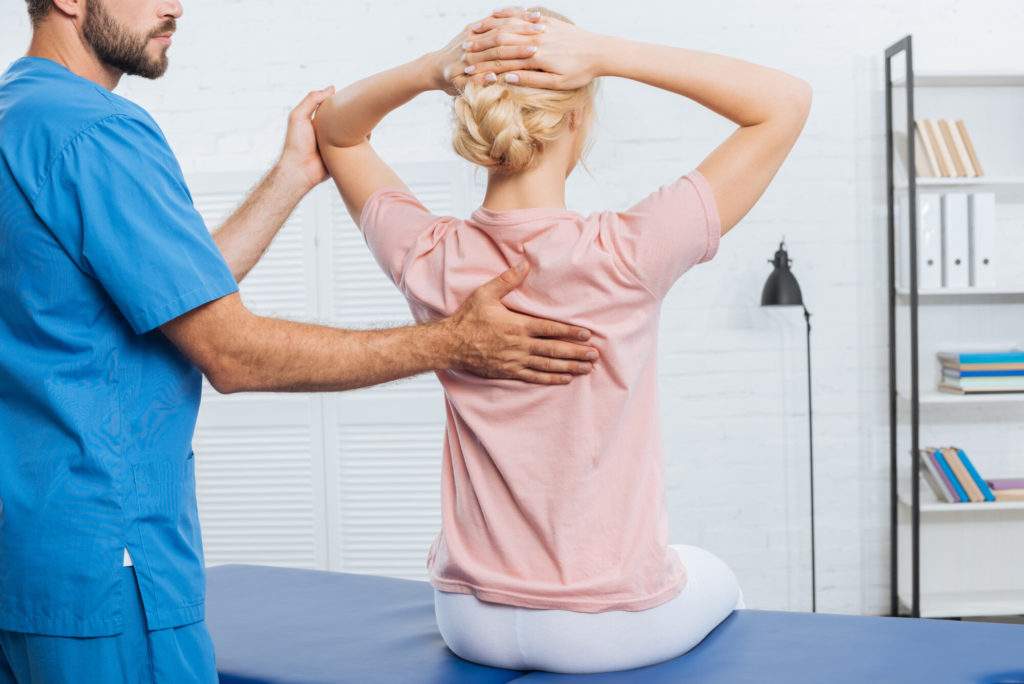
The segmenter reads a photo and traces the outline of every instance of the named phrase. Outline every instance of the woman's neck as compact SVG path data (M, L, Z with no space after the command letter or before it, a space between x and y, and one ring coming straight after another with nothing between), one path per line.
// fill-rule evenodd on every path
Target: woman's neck
M565 208L565 187L566 177L563 164L547 163L542 162L530 170L511 176L491 173L482 206L488 210L501 211L529 208Z

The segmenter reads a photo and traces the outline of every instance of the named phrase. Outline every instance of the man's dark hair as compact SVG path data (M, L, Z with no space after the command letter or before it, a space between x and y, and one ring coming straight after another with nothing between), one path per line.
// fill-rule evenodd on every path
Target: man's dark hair
M37 26L41 21L49 12L53 6L51 0L26 0L28 7L28 13L33 26Z

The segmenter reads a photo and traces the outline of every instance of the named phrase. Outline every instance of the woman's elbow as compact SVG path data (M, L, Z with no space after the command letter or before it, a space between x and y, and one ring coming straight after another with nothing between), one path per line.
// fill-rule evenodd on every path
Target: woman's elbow
M813 94L812 88L809 82L803 79L796 77L792 77L792 82L786 97L785 98L789 114L799 121L801 127L809 115Z

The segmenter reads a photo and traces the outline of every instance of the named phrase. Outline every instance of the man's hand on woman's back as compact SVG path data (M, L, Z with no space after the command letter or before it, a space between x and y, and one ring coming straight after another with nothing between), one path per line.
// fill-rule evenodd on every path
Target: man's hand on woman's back
M450 328L454 343L453 366L482 377L514 379L539 384L568 384L573 376L589 373L598 357L598 350L582 343L590 338L590 332L584 328L517 313L506 308L500 299L522 284L528 271L527 263L523 261L519 268L511 269L479 288L445 323Z

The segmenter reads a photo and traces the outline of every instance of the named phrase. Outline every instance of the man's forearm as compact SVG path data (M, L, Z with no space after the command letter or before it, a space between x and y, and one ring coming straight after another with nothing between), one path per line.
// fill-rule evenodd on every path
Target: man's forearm
M237 282L241 281L261 258L280 229L300 201L310 189L304 180L275 166L267 172L250 192L242 204L212 235Z
M217 371L207 373L211 382L220 392L257 391L341 391L374 385L429 371L449 368L452 356L452 337L443 322L376 330L345 330L254 316L232 333L236 340L212 367Z

